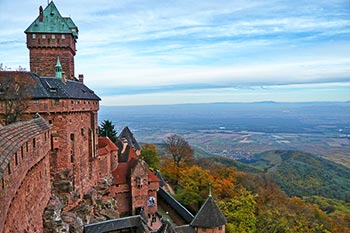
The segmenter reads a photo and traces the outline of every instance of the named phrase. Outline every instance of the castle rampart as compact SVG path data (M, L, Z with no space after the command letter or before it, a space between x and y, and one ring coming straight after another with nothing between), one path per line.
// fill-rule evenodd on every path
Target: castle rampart
M49 163L50 136L49 133L50 127L43 118L40 117L29 121L21 122L0 128L0 142L1 146L0 161L0 177L1 181L0 190L0 232L9 232L13 231L22 232L33 232L42 226L42 215L51 194Z

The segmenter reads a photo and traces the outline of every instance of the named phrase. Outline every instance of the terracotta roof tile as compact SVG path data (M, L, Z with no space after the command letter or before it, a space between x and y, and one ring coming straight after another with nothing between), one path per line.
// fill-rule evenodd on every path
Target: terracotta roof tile
M160 182L160 180L152 171L148 170L148 178L150 182Z
M98 140L98 147L99 155L104 155L110 153L112 151L118 151L118 148L109 138L105 137L99 137Z
M128 183L127 178L130 171L129 170L129 164L127 163L119 163L117 167L112 173L114 180L113 184L124 184Z

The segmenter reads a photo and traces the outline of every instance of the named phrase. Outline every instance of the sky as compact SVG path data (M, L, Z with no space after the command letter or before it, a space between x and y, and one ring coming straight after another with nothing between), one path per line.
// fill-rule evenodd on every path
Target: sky
M291 102L328 101L350 101L350 0L197 0L113 0L56 0L55 3L62 16L70 16L79 28L79 35L75 60L75 75L83 73L85 78L84 82L102 98L101 105L145 105L222 102L251 102L268 101ZM29 70L29 53L26 47L24 30L31 24L38 15L39 5L46 6L47 0L22 1L18 0L0 0L0 21L2 26L0 32L0 63L13 70L20 66Z

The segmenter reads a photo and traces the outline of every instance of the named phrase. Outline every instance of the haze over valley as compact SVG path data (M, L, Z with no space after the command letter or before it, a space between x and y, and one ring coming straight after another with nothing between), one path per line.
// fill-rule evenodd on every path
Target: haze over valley
M296 150L310 153L336 162L350 168L350 102L320 102L298 103L259 102L257 103L230 103L196 104L149 106L125 106L121 107L113 106L101 106L99 121L106 119L112 120L118 130L128 125L141 143L162 143L167 136L174 133L182 135L195 148L197 155L205 156L218 155L238 159L249 159L255 154L271 150Z

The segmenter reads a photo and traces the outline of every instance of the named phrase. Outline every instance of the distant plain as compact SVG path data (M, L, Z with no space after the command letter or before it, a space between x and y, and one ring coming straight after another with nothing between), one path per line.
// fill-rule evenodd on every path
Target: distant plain
M197 155L204 156L220 155L237 159L248 159L258 153L271 150L296 150L314 154L346 166L350 168L350 102L319 102L297 103L259 102L257 103L225 103L203 104L166 105L154 106L101 106L99 113L99 121L109 119L114 123L118 131L127 125L131 129L140 143L162 143L168 135L175 133L184 137L195 149Z

